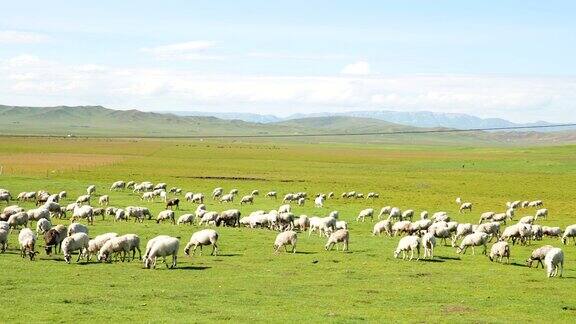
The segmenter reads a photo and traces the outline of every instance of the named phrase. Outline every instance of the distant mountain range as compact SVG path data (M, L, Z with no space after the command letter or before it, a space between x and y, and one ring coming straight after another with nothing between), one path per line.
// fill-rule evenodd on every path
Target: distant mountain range
M230 120L240 120L248 122L263 123L276 123L282 121L315 117L324 117L337 116L358 117L376 119L386 121L392 123L416 127L439 127L459 129L489 128L500 127L531 126L551 125L552 124L544 121L532 123L515 123L504 119L496 118L481 118L467 114L447 113L440 113L427 111L405 112L382 110L380 111L354 111L339 113L326 113L294 114L284 118L279 117L272 115L263 115L248 113L229 113L186 111L171 111L172 114L183 116L212 116L218 118Z
M114 110L99 106L20 107L0 105L0 135L128 137L185 137L208 138L212 136L229 136L236 140L240 140L244 137L281 135L272 139L265 137L260 140L269 141L331 142L366 143L487 145L498 144L516 144L523 145L576 143L576 131L567 130L546 133L533 131L513 132L480 132L419 133L426 131L452 128L442 127L416 127L387 121L377 118L367 118L363 113L355 112L356 117L343 114L325 116L309 115L295 115L280 121L270 122L263 116L256 122L245 121L236 119L230 120L207 116L180 116L175 114L147 112L136 110ZM500 124L468 124L470 128L504 126L511 124L501 122ZM384 133L380 134L354 136L333 136L332 134L354 134L357 133ZM302 137L298 135L318 135ZM461 121L466 120L460 116Z

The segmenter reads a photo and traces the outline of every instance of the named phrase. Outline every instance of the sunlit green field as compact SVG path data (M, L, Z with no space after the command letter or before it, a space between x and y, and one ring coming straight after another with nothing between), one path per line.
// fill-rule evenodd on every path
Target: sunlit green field
M122 234L133 233L140 235L143 250L147 240L159 234L181 237L181 250L177 269L167 270L162 263L154 270L145 270L141 262L111 263L64 263L62 255L45 256L42 238L36 249L42 253L34 262L19 256L16 232L10 234L8 251L0 257L1 318L3 322L93 321L202 322L215 321L310 322L399 321L422 322L466 321L483 322L573 322L576 316L576 245L562 246L560 240L546 238L529 246L512 246L511 265L492 262L479 253L460 255L450 246L438 246L434 260L404 261L392 257L399 237L371 236L373 222L357 223L355 219L359 211L368 207L378 209L387 205L430 211L446 210L456 221L477 223L481 211L504 212L506 201L542 199L551 214L539 224L565 227L576 222L574 196L576 192L576 146L525 148L488 148L342 144L311 144L190 141L182 140L139 140L4 138L0 147L0 187L10 190L14 196L23 191L47 190L51 192L68 191L68 203L84 192L89 183L97 186L97 194L110 194L112 206L140 205L149 207L155 215L165 207L161 202L146 203L130 191L111 192L107 189L115 180L164 182L187 191L202 192L208 197L214 187L238 188L241 196L255 189L261 192L254 205L222 204L207 199L208 210L240 209L244 216L257 209L276 209L282 201L263 197L265 192L275 190L281 196L287 192L306 191L312 197L317 193L334 191L338 198L343 191L380 192L379 200L330 198L320 210L309 199L303 207L293 205L294 214L324 216L334 209L350 224L350 252L324 251L325 238L300 232L296 255L284 252L274 256L272 245L277 233L269 230L241 228L219 228L220 256L209 256L209 247L202 256L185 257L182 249L198 226L145 223L116 223L110 218L98 219L90 229L90 237L112 231ZM564 278L547 279L543 269L526 268L524 261L533 249L546 243L562 247L565 253ZM454 200L458 196L474 204L473 212L460 215ZM196 205L184 202L176 215L195 211ZM516 217L533 214L535 209L521 209ZM34 203L20 203L26 208L32 208ZM57 220L53 223L70 224L68 220Z

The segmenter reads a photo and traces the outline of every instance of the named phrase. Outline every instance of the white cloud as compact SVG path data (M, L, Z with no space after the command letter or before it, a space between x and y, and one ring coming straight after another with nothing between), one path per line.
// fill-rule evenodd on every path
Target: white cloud
M48 36L39 33L18 31L10 30L0 31L0 44L28 44L41 43L50 40Z
M195 60L218 59L223 58L220 56L210 55L206 54L207 51L214 48L215 43L211 41L191 41L187 42L178 43L147 48L143 48L142 51L146 52L159 59L170 60L174 59L179 60Z
M341 71L342 74L349 75L366 75L370 74L370 66L368 62L364 61L359 61L345 66Z
M385 109L403 111L426 110L444 112L467 113L484 117L499 117L519 121L546 120L560 122L574 121L574 111L576 107L576 77L487 76L483 75L402 75L391 76L373 75L337 75L320 77L223 75L201 75L185 69L120 68L88 64L70 65L49 61L30 55L23 55L0 62L0 96L2 104L47 106L56 105L100 104L115 107L136 108L148 110L180 110L184 109L270 113L283 115L298 112L369 110Z
M278 52L250 52L245 55L249 57L272 59L279 59L302 60L338 60L345 59L349 57L348 55L340 54L298 54Z

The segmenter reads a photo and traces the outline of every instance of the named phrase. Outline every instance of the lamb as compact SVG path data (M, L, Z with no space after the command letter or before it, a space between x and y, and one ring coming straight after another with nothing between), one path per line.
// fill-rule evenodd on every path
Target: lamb
M154 241L144 262L144 266L149 269L156 267L157 259L158 257L162 257L165 264L167 268L175 268L177 265L177 256L180 244L179 239L174 237L162 237L155 240ZM172 263L169 267L166 261L166 257L172 255Z
M424 257L425 259L428 255L431 259L432 258L434 257L434 248L436 244L436 240L434 235L431 233L426 232L422 237L421 241L424 248Z
M267 197L277 199L277 192L273 191L271 191L267 193L266 196Z
M314 203L316 208L323 208L324 198L321 196L315 198Z
M461 205L462 204L462 200L461 197L457 197L455 201L457 205Z
M241 212L237 209L232 209L221 212L216 218L215 222L216 226L220 226L222 224L226 226L230 226L235 227L240 225L239 222L241 214Z
M572 237L575 244L576 246L576 224L574 224L567 227L566 228L563 235L561 239L563 244L567 245L569 242L569 238Z
M87 253L87 260L90 261L92 253L93 254L97 254L105 243L109 240L113 238L118 237L118 233L107 233L96 236L94 239L89 240L88 246L86 251Z
M532 251L531 255L526 261L527 266L531 268L534 261L537 261L536 268L538 268L539 263L544 269L544 265L543 260L544 260L546 255L550 250L554 248L553 246L549 245L545 245Z
M472 247L472 254L475 255L475 246L484 246L483 254L486 254L487 244L489 236L485 233L480 232L476 232L466 236L462 241L459 247L458 246L456 251L459 255L460 253L465 254L467 248L470 246Z
M87 251L89 244L89 239L87 234L83 233L77 233L65 238L62 242L62 249L64 256L65 261L69 264L71 260L71 253L75 251L79 251L78 256L77 262L79 262L82 256L83 255L87 255Z
M91 196L89 195L82 195L78 197L76 201L76 204L81 204L85 203L90 204L90 200Z
M244 204L249 204L247 203L253 204L254 202L254 196L252 195L242 196L240 203L241 205Z
M373 222L373 218L374 210L373 208L368 208L361 211L360 212L356 220L357 221L362 220L362 222L364 222L366 217L370 217Z
M349 231L346 229L341 229L334 232L330 235L326 244L324 248L328 251L330 251L333 247L335 244L338 252L338 247L337 243L342 243L343 245L342 251L348 251L349 237Z
M113 183L110 188L110 191L115 190L122 190L126 188L126 183L123 181L120 180Z
M178 218L177 223L179 225L184 224L188 224L192 225L193 224L195 219L195 215L193 214L183 214Z
M88 223L92 226L94 221L93 209L92 207L87 205L82 205L84 206L76 207L73 212L73 216L71 217L71 221L73 222L78 219L87 219Z
M547 218L548 214L548 209L544 208L536 210L535 219L542 218Z
M185 255L190 255L190 248L193 247L192 256L194 254L198 246L200 246L200 255L202 255L202 247L205 245L213 245L213 247L211 255L216 255L218 250L217 240L219 236L217 232L211 229L206 229L193 233L188 244L186 246L184 250Z
M46 232L51 229L52 225L49 220L42 218L44 219L40 219L37 223L36 230L36 235L41 234L43 235Z
M135 253L137 249L139 255L139 259L141 259L141 251L139 247L140 241L138 235L134 234L127 234L119 237L112 238L105 243L100 250L98 254L98 260L102 262L111 260L111 255L115 254L117 259L118 254L122 253L121 260L123 262L125 261L127 254L131 251L133 252L132 261L135 257Z
M91 185L87 187L86 191L88 195L91 195L95 193L96 191L96 187L95 185Z
M34 260L35 255L39 253L35 249L36 239L36 235L28 228L23 228L20 232L18 236L18 240L20 247L22 259L28 256L32 260Z
M559 271L559 276L562 277L563 273L564 255L563 251L559 248L553 248L547 252L544 261L547 271L547 275L549 278L557 276Z
M383 220L376 223L373 228L372 234L375 235L379 235L383 232L384 232L389 236L393 235L392 234L392 225L390 220Z
M417 252L417 260L419 260L421 241L420 237L413 235L404 237L400 240L396 249L394 252L394 258L398 258L401 251L403 256L402 260L406 260L406 252L409 251L411 252L410 261L413 259L415 249Z
M175 225L176 224L175 219L175 215L174 211L170 210L164 210L159 213L156 219L156 223L158 224L162 221L169 220Z
M560 237L562 233L560 227L556 227L542 226L542 234L546 236L553 237Z
M289 230L291 231L287 231L279 233L276 238L273 246L275 254L278 254L281 247L284 247L287 253L287 245L291 245L292 247L292 253L296 253L297 234L295 231Z
M101 205L108 206L109 202L109 196L107 195L102 195L99 199L98 201L100 206Z
M4 253L6 250L8 246L8 237L9 231L3 228L0 228L0 253Z
M14 214L9 217L7 222L10 228L15 229L20 226L26 227L28 225L29 217L28 219L28 214L25 212L19 212Z
M490 261L494 261L495 259L500 258L499 259L500 264L505 256L507 259L507 263L509 263L510 253L510 248L508 243L504 241L498 241L492 245L491 250L489 256Z
M459 212L462 213L466 210L472 211L472 203L468 202L464 203L462 203L460 207Z
M59 224L53 228L44 233L45 249L47 255L51 255L52 250L53 246L55 251L58 250L61 252L61 244L63 240L67 237L67 228L64 226Z
M234 198L234 195L232 194L225 194L227 195L223 195L220 199L219 201L220 203L227 202L233 202Z
M88 228L84 225L79 223L73 223L68 226L67 235L68 236L70 236L76 233L84 233L88 234L89 232Z

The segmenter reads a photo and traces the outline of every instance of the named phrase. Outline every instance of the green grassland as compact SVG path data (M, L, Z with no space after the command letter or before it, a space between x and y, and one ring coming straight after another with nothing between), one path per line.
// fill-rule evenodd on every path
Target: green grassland
M561 245L560 240L546 238L529 246L513 246L511 265L492 263L484 255L457 255L453 247L437 246L435 260L405 261L394 259L392 254L399 237L371 236L373 222L357 223L355 218L360 210L369 207L378 209L386 205L432 211L445 210L459 222L476 222L482 211L503 211L505 201L542 199L551 214L541 224L565 227L576 222L573 203L576 190L576 146L502 148L488 147L248 142L154 139L4 138L0 148L0 187L17 192L44 189L53 192L67 189L70 199L83 193L88 184L96 184L99 194L111 194L111 206L144 205L156 214L164 208L161 202L143 202L130 191L110 193L107 189L114 180L164 182L188 191L210 193L214 187L238 188L241 195L253 190L286 192L305 191L312 195L319 192L378 191L381 198L374 200L329 199L322 209L314 208L312 200L302 207L293 206L294 213L323 216L336 209L351 228L349 253L323 250L326 238L299 233L298 253L273 255L272 245L277 233L268 230L240 228L219 228L221 254L185 257L181 249L177 270L168 270L162 265L155 270L144 270L141 262L65 264L61 255L46 256L40 243L37 249L42 252L36 261L22 260L17 251L17 233L11 233L9 250L0 257L0 290L0 315L3 322L117 322L122 321L169 322L250 321L266 322L295 321L318 322L396 321L411 322L573 322L576 315L576 245L563 246L566 260L564 278L547 279L543 270L525 267L524 261L533 248L544 244ZM144 242L159 234L179 236L183 247L198 226L177 226L147 221L143 223L115 223L109 218L97 221L90 229L91 236L107 232L137 233ZM252 210L278 208L280 202L261 196L250 206L240 206L238 202L222 205L207 199L208 210L240 209L245 216ZM458 196L474 203L474 212L459 215L454 199ZM195 210L195 204L183 203L176 216ZM517 217L531 214L534 210L526 209L517 213ZM28 209L33 203L22 203Z

